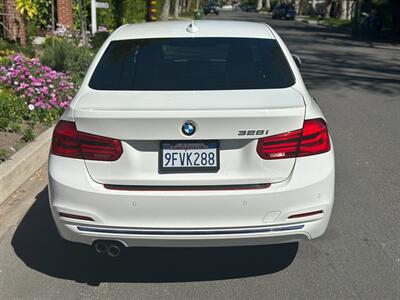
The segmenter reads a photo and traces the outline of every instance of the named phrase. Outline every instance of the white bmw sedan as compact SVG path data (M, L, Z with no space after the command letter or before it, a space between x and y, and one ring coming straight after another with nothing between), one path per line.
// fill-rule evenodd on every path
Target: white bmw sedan
M334 153L325 117L306 89L294 59L276 32L266 24L225 21L175 21L122 26L112 34L99 51L69 109L63 114L54 131L49 162L49 188L52 213L60 235L70 241L93 245L98 252L118 256L121 247L142 246L173 247L254 245L286 242L317 238L326 231L334 202Z

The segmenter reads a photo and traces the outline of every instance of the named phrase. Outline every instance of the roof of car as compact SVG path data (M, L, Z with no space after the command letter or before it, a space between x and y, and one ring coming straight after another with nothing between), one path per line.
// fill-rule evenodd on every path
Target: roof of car
M188 37L231 37L254 38L258 38L275 39L272 33L265 24L261 23L236 21L199 20L194 21L188 21L148 22L150 23L131 24L123 26L112 35L112 40L118 40L152 38ZM195 32L188 30L188 28L193 22L196 28Z

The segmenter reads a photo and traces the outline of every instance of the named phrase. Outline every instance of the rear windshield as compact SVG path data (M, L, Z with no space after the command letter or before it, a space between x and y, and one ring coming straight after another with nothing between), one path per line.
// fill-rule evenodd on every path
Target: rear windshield
M140 39L115 41L111 42L95 69L89 84L91 88L99 90L217 90L285 88L293 85L295 81L290 68L280 47L276 41L271 39L235 38L169 38L167 39Z

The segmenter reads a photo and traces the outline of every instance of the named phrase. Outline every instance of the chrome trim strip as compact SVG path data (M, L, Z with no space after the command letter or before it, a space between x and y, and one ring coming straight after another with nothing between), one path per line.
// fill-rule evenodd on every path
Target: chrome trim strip
M158 228L154 229L148 228L134 228L130 229L126 228L108 228L96 227L78 226L77 229L83 232L102 233L113 234L136 235L202 235L235 234L240 234L261 233L282 231L286 231L299 230L305 227L301 224L296 225L284 226L273 226L233 228L200 229L180 229L176 228L170 229L164 229Z

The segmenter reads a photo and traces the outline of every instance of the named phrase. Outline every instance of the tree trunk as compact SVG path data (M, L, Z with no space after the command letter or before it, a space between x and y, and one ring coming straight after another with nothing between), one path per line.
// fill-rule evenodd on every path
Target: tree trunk
M258 11L262 9L262 0L257 0L257 4L256 9Z
M326 8L324 16L324 18L329 18L330 16L331 11L333 2L332 1L328 1L330 2L327 2Z
M295 0L294 2L295 10L297 15L300 15L300 10L301 0Z
M26 30L27 26L26 21L16 9L15 5L15 1L11 0L4 0L4 12L5 38L11 41L19 41L23 45L25 45L27 41L27 35Z
M348 19L347 18L347 9L348 5L347 0L341 0L340 2L339 15L339 19L344 20Z
M353 4L353 0L347 0L346 3L346 18L347 20L351 20L352 14Z
M87 47L88 45L88 40L86 30L86 26L85 17L83 9L83 0L79 0L79 7L80 23L81 23L80 25L82 36L84 46Z
M196 6L195 10L198 11L199 9L200 4L200 0L196 0Z
M180 0L180 11L178 12L182 13L186 12L187 0Z
M316 1L314 0L312 0L312 5L311 3L313 11L317 10L316 9Z
M299 15L303 15L304 13L304 9L305 7L304 3L309 3L309 1L307 0L300 0L300 2ZM310 10L310 6L308 5L306 6L307 8L307 10L305 14L309 14Z
M354 6L352 10L353 15L352 18L352 35L356 37L360 36L361 34L361 12L362 0L355 0L355 2L353 4Z
M270 0L266 0L265 4L265 8L267 11L271 11L271 1Z
M174 9L174 17L176 20L179 16L179 8L180 0L175 0Z
M398 0L393 0L391 1L392 15L392 32L396 35L400 36L400 4Z
M191 12L192 10L192 0L187 0L186 12Z
M165 0L163 7L162 12L160 16L160 20L163 21L167 21L169 16L170 6L170 0Z
M364 0L364 3L362 9L369 14L371 14L372 10L372 5L373 7L372 0Z

